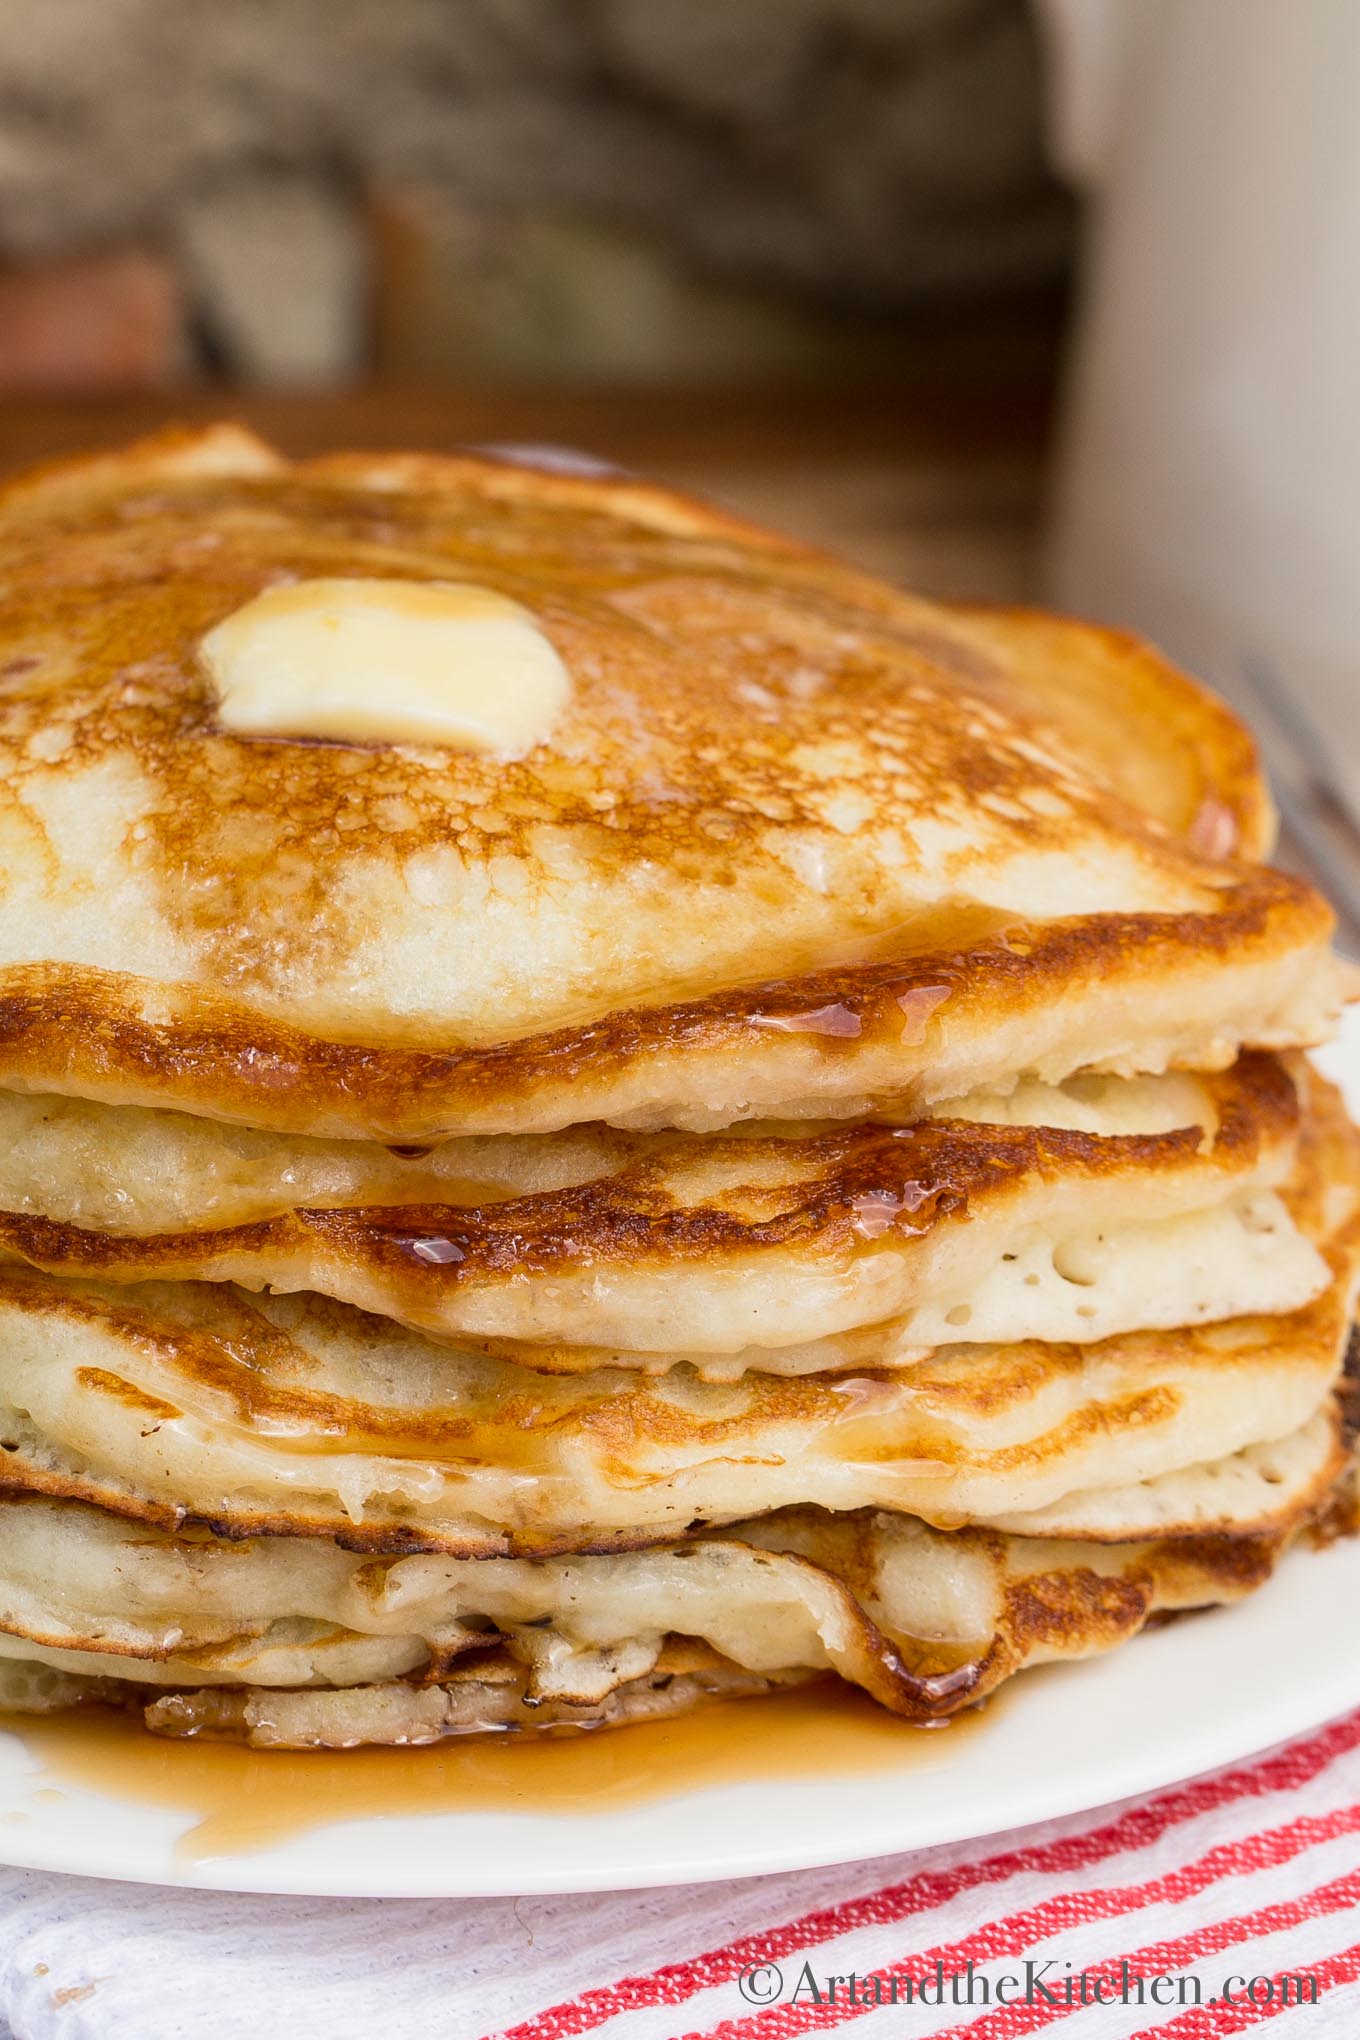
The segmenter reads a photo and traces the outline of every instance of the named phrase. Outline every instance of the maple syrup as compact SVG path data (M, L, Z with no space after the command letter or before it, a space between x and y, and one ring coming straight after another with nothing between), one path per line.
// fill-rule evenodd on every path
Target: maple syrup
M453 1738L431 1746L307 1752L261 1751L229 1743L155 1738L129 1713L97 1706L49 1716L0 1716L0 1727L18 1737L39 1765L30 1796L37 1801L72 1788L188 1814L193 1823L176 1846L175 1862L186 1871L209 1859L262 1850L336 1822L484 1811L570 1816L657 1801L715 1787L939 1767L955 1762L986 1716L980 1707L939 1728L919 1729L884 1711L859 1690L830 1679L772 1696L721 1701L678 1718L556 1737L485 1736Z

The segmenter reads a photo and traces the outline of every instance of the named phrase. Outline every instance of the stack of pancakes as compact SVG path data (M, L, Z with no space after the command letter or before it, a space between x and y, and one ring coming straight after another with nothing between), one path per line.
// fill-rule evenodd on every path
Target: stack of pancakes
M1114 1647L1159 1612L1223 1603L1257 1586L1348 1480L1341 1383L1360 1244L1360 1159L1338 1099L1297 1054L1329 1033L1340 1000L1328 909L1305 884L1264 867L1272 820L1249 740L1223 708L1134 642L1042 616L940 609L665 491L532 458L341 458L294 465L224 428L37 472L0 503L0 1704L131 1701L157 1732L329 1745L628 1720L835 1672L914 1722L948 1716L1027 1664ZM561 656L571 696L551 735L519 757L409 741L320 742L223 728L201 644L264 589L330 578L471 584L519 603Z

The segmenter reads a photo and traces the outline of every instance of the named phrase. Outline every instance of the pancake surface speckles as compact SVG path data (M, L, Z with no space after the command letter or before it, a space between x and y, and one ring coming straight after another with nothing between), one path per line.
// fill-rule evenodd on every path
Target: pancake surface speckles
M1059 660L1026 622L975 624L663 491L475 460L349 458L291 466L225 429L58 468L0 493L7 589L0 660L0 1082L314 1132L408 1140L603 1119L706 1125L753 1115L854 1113L870 1095L922 1100L1080 1067L1221 1066L1240 1042L1287 1047L1318 1038L1336 1001L1327 909L1305 886L1220 853L1261 848L1270 812L1245 739L1225 712L1145 653L1071 627ZM218 728L197 649L205 633L268 586L329 576L470 581L522 604L564 660L574 695L550 741L513 761L393 745L312 744L245 737ZM1111 688L1107 718L1133 762L1117 768L1080 684L1086 643ZM1180 768L1158 770L1175 726Z

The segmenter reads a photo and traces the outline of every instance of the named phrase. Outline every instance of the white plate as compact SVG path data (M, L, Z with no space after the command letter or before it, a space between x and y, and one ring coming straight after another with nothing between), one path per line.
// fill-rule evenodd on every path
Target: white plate
M93 1790L43 1769L20 1738L0 1734L0 1861L114 1878L269 1892L357 1896L469 1896L623 1888L727 1878L847 1861L975 1837L1110 1803L1238 1760L1360 1704L1360 1632L1341 1614L1360 1602L1360 1539L1291 1557L1267 1586L1244 1603L1155 1631L1106 1658L1021 1678L974 1732L925 1738L904 1730L901 1761L893 1751L875 1769L771 1778L599 1809L496 1811L371 1818L321 1826L252 1853L177 1856L176 1845L196 1821L194 1812ZM1343 1044L1320 1058L1360 1111L1360 1024L1351 1024ZM759 1738L761 1702L736 1709L735 1720ZM260 1758L249 1770L266 1791L270 1758ZM166 1769L184 1753L166 1746Z

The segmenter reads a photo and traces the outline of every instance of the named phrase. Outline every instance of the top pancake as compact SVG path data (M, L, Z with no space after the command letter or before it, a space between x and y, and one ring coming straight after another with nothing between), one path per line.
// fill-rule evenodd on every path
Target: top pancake
M349 457L290 466L245 434L223 428L37 473L0 496L0 1084L153 1105L289 1131L416 1142L460 1132L550 1130L586 1119L706 1127L750 1116L854 1115L875 1098L917 1105L1030 1073L1223 1066L1240 1045L1297 1046L1324 1033L1335 998L1328 909L1301 883L1259 869L1271 819L1248 739L1225 711L1135 643L1051 619L947 612L684 499L621 479L553 473L494 460ZM475 581L527 606L566 662L574 697L550 740L516 762L451 750L239 737L217 728L197 646L216 623L280 579L334 576Z

